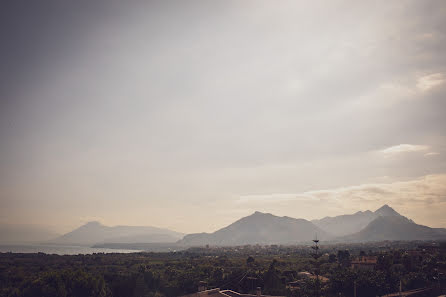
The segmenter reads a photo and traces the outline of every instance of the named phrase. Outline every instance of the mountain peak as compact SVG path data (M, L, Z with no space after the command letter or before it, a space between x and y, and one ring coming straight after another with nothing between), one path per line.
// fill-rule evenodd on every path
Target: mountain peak
M374 212L376 214L382 216L399 216L401 215L392 208L389 205L385 204Z

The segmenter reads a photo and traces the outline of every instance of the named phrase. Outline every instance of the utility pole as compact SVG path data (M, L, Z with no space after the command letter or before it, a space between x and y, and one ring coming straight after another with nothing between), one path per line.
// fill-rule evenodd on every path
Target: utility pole
M251 292L255 292L253 291L254 285L255 282L257 287L257 282L258 278L254 277L247 277L248 281L249 279L251 283Z
M319 241L317 238L317 233L314 240L313 239L314 245L312 248L314 251L314 252L312 255L315 260L315 266L316 284L315 293L316 297L319 297L320 291L319 271L319 262L318 260L321 255L319 253L319 247L318 245Z
M399 286L399 296L401 297L402 295L402 282L400 277Z
M354 297L357 297L357 283L355 279L354 284Z

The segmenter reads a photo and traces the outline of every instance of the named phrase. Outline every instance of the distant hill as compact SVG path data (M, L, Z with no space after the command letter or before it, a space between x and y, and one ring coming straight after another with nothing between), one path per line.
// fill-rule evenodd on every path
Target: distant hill
M288 217L280 217L267 213L255 212L254 214L240 219L232 224L213 233L199 233L186 235L178 244L189 246L203 246L207 244L217 246L229 246L251 244L291 244L311 241L317 235L321 239L329 239L331 236L326 232L322 230L309 221L302 219L296 219Z
M402 216L388 205L385 205L373 212L369 210L363 212L361 211L348 215L342 215L334 217L326 217L322 219L316 220L310 221L320 228L327 232L336 236L343 236L359 232L361 230L374 220L380 216Z
M86 245L90 246L95 244L110 243L157 243L161 242L166 243L175 242L182 238L184 234L173 231L170 230L147 226L112 226L114 227L105 226L98 222L90 222L49 242L53 244L80 245Z
M391 215L393 216L379 216L370 223L362 230L354 234L339 238L340 241L352 242L382 241L387 240L423 240L446 239L446 229L440 228L432 228L414 223L413 221L403 216Z
M52 239L59 235L56 233L42 227L30 225L18 224L4 224L0 226L0 244L29 244L38 243Z

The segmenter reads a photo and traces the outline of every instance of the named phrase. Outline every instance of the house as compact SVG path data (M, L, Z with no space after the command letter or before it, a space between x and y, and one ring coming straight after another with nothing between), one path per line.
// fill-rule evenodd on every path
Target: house
M309 272L305 271L301 272L298 272L297 275L298 280L293 281L288 283L286 288L292 291L297 291L301 288L305 281L306 280L314 280L318 279L322 286L323 285L329 282L329 278L322 276L317 276Z
M351 267L352 269L367 270L374 270L377 263L377 257L373 256L360 256L351 261Z
M325 283L329 281L330 280L326 277L322 276L321 275L317 276L309 272L305 271L301 272L299 272L298 271L297 276L299 280L310 279L316 280L318 278L320 282Z
M261 294L261 290L258 286L256 294L243 294L230 290L221 290L218 288L207 290L201 291L194 293L182 296L180 297L285 297L283 296L277 296L263 295Z

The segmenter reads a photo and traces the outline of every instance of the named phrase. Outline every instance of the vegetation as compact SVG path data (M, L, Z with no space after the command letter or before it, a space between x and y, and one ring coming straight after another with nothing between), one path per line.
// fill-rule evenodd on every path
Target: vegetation
M101 254L67 256L39 254L26 254L4 253L0 254L0 297L12 296L17 297L39 296L43 297L100 296L126 297L137 296L179 296L197 291L199 281L206 281L209 287L217 287L246 293L255 291L256 287L260 286L264 292L273 295L298 296L313 296L318 292L323 296L353 296L353 289L355 281L358 296L381 296L385 294L398 291L400 279L404 290L434 286L445 286L445 277L441 272L446 262L446 253L444 249L438 249L434 252L424 253L422 257L411 257L402 249L361 251L353 248L349 250L327 247L323 250L324 256L319 259L320 274L329 280L323 283L313 278L305 279L300 283L299 290L291 290L288 284L300 278L297 272L312 271L314 264L310 255L303 250L281 247L259 248L247 247L222 251L218 249L193 249L181 252L169 253ZM374 271L353 270L350 266L351 258L362 254L378 256L378 262Z

